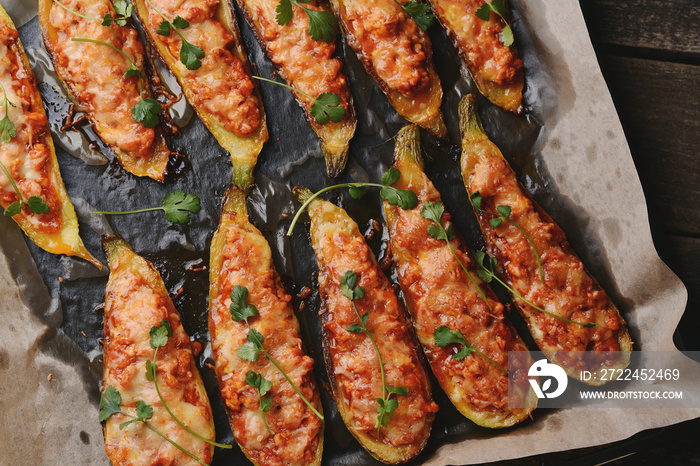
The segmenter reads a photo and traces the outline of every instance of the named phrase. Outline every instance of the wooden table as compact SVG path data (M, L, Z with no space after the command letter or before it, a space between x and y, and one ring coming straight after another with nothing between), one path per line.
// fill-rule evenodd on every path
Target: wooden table
M700 352L700 0L579 0L603 75L607 83L628 141L647 201L653 238L659 255L681 279L687 288L689 296L687 307L674 337L676 345L683 350ZM700 418L677 425L641 433L627 440L608 446L551 454L503 463L513 465L595 465L621 457L611 465L689 464L700 462Z

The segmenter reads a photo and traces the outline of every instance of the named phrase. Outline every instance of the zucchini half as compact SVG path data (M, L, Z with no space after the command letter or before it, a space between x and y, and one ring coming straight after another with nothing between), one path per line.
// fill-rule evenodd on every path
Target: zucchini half
M366 21L378 20L380 12L390 11L391 13L385 17L387 30L392 27L392 21L404 20L413 24L415 23L394 0L330 0L331 5L344 33L348 44L355 52L367 71L375 80L399 115L429 131L434 136L441 139L447 138L447 131L440 108L442 101L442 89L439 77L436 72L432 60L432 50L430 40L427 34L415 24L416 32L419 37L422 50L425 55L425 70L430 78L427 87L411 97L405 95L389 86L378 74L369 51L364 47L362 42L353 32L352 22L347 11L347 7L364 2L368 10L377 10L377 15L362 15L355 19L361 28L366 28ZM395 37L382 37L378 35L373 35L373 40L389 43L397 42ZM398 73L408 71L398 69Z
M170 153L160 127L151 129L133 121L129 105L133 106L140 100L138 76L130 77L124 75L131 64L116 52L101 44L74 43L74 47L93 51L90 55L82 55L74 61L60 52L59 41L71 41L75 32L70 30L58 30L51 24L51 11L71 16L81 25L92 23L96 28L93 33L79 36L84 39L101 40L121 49L124 43L133 43L133 55L131 59L143 70L145 66L143 48L135 28L131 25L119 26L115 23L108 27L103 26L97 21L84 19L65 10L52 0L40 0L38 15L45 47L51 58L58 77L80 111L86 114L94 130L107 144L125 170L137 176L147 176L160 182L164 181ZM101 6L92 0L82 0L82 2L69 3L72 7L85 12L89 9L108 10L113 18L117 16L110 0L103 0ZM94 93L101 95L119 92L120 103L107 114L100 107L100 99L91 99ZM103 75L99 80L84 75L79 69L81 65L100 70ZM143 98L152 98L148 80L142 80ZM133 144L139 141L143 144L150 139L152 141L143 152L141 147L127 147L126 143ZM75 81L80 76L90 80L89 91Z
M503 28L502 20L494 13L490 13L490 19L486 22L475 15L476 10L484 4L484 0L427 0L431 5L433 11L464 62L479 91L494 104L517 114L522 113L522 95L524 83L522 66L515 43L508 48L499 41ZM499 63L505 55L510 59L509 67ZM500 66L498 76L491 68Z
M5 42L7 53L0 58L3 62L2 68L8 67L17 70L7 79L0 74L0 79L5 82L4 87L11 101L22 108L8 107L10 121L16 124L17 134L8 143L0 142L0 158L11 172L16 169L20 171L31 170L30 159L33 153L47 153L47 164L40 169L40 175L47 178L34 181L44 185L41 189L41 199L49 204L49 213L35 214L25 207L22 211L12 217L27 235L36 245L50 253L81 257L101 269L103 265L87 251L79 235L78 220L62 179L46 115L35 78L13 22L4 9L0 5L0 41ZM0 205L5 209L17 199L14 189L8 184L8 189L0 191ZM26 202L30 195L21 187ZM17 85L21 90L15 91L9 84ZM22 77L22 81L18 82L16 77L19 73ZM5 174L0 171L0 179L5 179Z
M263 235L249 222L244 191L232 185L224 196L220 223L212 241L210 259L209 329L219 385L234 436L244 454L256 465L301 465L321 466L324 424L303 401L282 374L262 352L256 361L250 362L239 357L236 352L247 340L248 329L244 322L233 321L229 307L231 291L236 284L248 290L248 302L257 308L259 316L250 318L248 323L264 337L263 345L272 355L318 412L323 412L313 370L314 361L302 351L299 325L291 305L291 298L286 292L274 267L269 246ZM251 371L261 375L273 385L267 395L272 398L272 408L264 414L266 422L275 435L271 434L264 426L256 389L246 383L246 375ZM301 448L292 452L284 438Z
M444 240L438 240L428 235L428 227L435 224L420 214L427 202L441 202L440 194L424 173L418 129L413 125L402 129L397 136L393 166L401 171L401 177L393 186L398 189L409 189L416 193L419 203L414 209L405 210L384 201L383 205L390 238L389 245L393 262L416 333L435 376L450 400L462 414L480 426L495 428L509 427L526 419L537 405L537 397L527 379L527 371L534 361L530 358L519 368L508 367L510 351L528 352L527 348L506 316L502 305L489 286L476 275L476 265L463 238L459 234L449 243L469 272L463 270ZM500 366L473 352L461 360L454 360L455 345L440 347L435 343L435 332L441 325L460 332L470 344ZM509 387L508 369L515 372L516 385ZM446 229L450 224L449 213L443 213L442 224Z
M472 202L486 245L487 253L497 260L497 272L508 285L532 303L560 317L556 318L537 310L514 295L512 301L525 320L536 343L549 359L562 367L570 377L592 385L602 385L608 380L604 377L595 377L608 369L623 369L629 365L632 342L626 323L616 306L586 269L570 246L563 231L553 220L529 195L497 147L487 138L477 112L475 95L466 95L460 103L459 109L462 144L461 166L464 183L471 198L476 191L482 196L481 209L494 213L500 205L511 208L510 217L522 230L505 220L495 228L489 223L493 215L480 211ZM538 252L543 274L541 279L535 253L522 231L527 232ZM593 373L591 380L581 380L583 370ZM596 325L592 328L584 327L583 323ZM565 322L561 318L568 319L576 323Z
M191 430L207 440L215 441L213 416L206 390L196 365L189 337L183 328L178 311L174 306L158 272L150 262L137 255L123 239L117 236L103 236L103 245L110 269L105 298L103 394L108 386L114 386L121 394L121 410L134 416L138 400L152 406L153 413L148 422L176 443L208 464L212 462L214 446L196 437L175 422L162 403L153 381L147 378L147 360L153 360L156 351L150 344L152 326L161 327L164 320L170 324L172 331L166 345L158 348L156 361L158 388L169 409ZM118 412L105 420L104 431L106 452L113 465L140 464L197 464L193 459L140 422L130 424L122 429L120 424L130 419Z
M349 86L343 68L342 56L336 51L337 40L327 43L321 40L313 40L307 31L309 23L308 16L299 8L292 5L293 17L288 25L279 25L276 20L276 10L279 0L237 0L246 19L251 26L261 46L281 77L291 86L305 92L313 97L317 97L325 92L332 92L339 96L346 109L345 118L337 123L329 122L321 125L310 112L312 101L297 91L291 91L303 110L312 129L321 140L328 176L334 178L341 174L346 164L350 139L355 135L356 119ZM324 9L323 5L318 2L305 3L306 8Z
M403 463L416 457L423 449L429 436L437 406L433 401L428 375L410 323L388 279L381 269L356 224L343 209L329 202L316 198L309 205L311 242L316 255L319 269L319 291L322 303L320 312L325 360L333 397L343 420L351 433L368 452L380 461L391 464ZM376 352L381 353L387 386L407 388L409 394L390 398L398 400L398 406L386 427L381 427L377 432L378 406L376 399L382 397L382 374ZM350 270L358 275L358 285L364 287L364 297L352 301L341 292L341 279ZM353 308L354 303L360 316L368 314L366 324L376 343L365 333L347 330L360 322ZM312 194L308 189L296 187L295 194L300 202L305 202Z
M253 184L253 172L259 154L268 138L268 133L265 115L262 102L257 84L252 79L254 87L253 94L257 102L260 113L260 124L252 134L244 137L229 131L215 115L198 106L193 107L202 121L215 137L221 146L228 151L231 157L233 168L232 180L234 184L246 190ZM146 0L133 0L134 9L137 18L149 42L169 69L178 80L188 101L193 102L194 92L185 80L180 70L185 66L180 63L179 57L172 54L156 32L149 25L150 14L158 15L149 9ZM234 43L231 52L240 60L247 75L251 77L252 71L247 56L243 47L235 16L232 0L221 0L217 7L215 17L233 37ZM163 19L158 16L158 23Z

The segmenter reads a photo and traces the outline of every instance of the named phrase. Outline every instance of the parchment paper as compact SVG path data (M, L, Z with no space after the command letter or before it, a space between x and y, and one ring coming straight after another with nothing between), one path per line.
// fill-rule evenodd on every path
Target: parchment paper
M621 309L630 326L636 350L675 350L671 339L687 301L684 286L658 258L651 240L644 197L620 124L599 69L577 1L511 0L516 37L526 69L526 117L517 117L480 100L483 123L537 201L556 219L585 263ZM12 220L0 216L0 464L107 464L98 416L102 326L105 274L78 260L50 255L25 240ZM208 273L186 271L188 265L201 259L207 265L209 243L218 222L220 199L232 175L228 155L195 117L170 144L175 151L187 154L189 161L174 167L164 186L125 174L101 144L109 163L99 161L104 157L73 149L65 134L53 134L59 144L72 150L58 152L63 176L81 220L81 233L88 248L100 258L99 234L112 228L159 268L170 291L185 290L175 301L189 335L205 346L199 362L215 413L218 441L232 442L213 372L203 364L212 361L206 328ZM477 463L590 446L627 438L637 432L700 416L700 409L676 410L535 410L533 420L503 431L482 429L463 419L437 387L433 390L440 408L428 446L415 463L434 465ZM269 239L278 269L293 295L306 285L315 290L316 269L305 224L298 225L291 240L283 234L296 207L289 187L302 183L316 190L334 183L326 178L319 144L287 90L263 84L262 91L271 136L260 157L249 204L252 220ZM392 161L393 136L404 124L347 47L342 47L359 120L347 170L338 181L376 181ZM441 192L457 226L472 247L481 247L481 239L459 174L458 147L439 148L425 135L426 171ZM69 106L47 63L34 13L35 1L1 1L18 24L31 20L19 30L37 76L53 128L57 127ZM431 29L435 60L444 90L443 109L452 141L459 142L456 107L462 95L475 90L455 52L438 26ZM196 193L202 200L202 209L187 226L169 225L160 213L102 219L89 212L96 209L159 205L164 194L175 189ZM324 410L327 414L325 464L377 464L346 431L328 397L323 393ZM319 299L315 291L298 314L308 350L317 361L316 376L324 378L317 316ZM369 234L373 218L383 225L379 200L374 192L358 202L339 192L326 197L341 204ZM274 70L239 15L245 45L261 76L269 76ZM248 464L236 447L231 453L217 452L214 464ZM382 258L386 232L382 225L368 242ZM682 389L698 391L700 374L697 370L684 376ZM90 137L89 130L71 136Z

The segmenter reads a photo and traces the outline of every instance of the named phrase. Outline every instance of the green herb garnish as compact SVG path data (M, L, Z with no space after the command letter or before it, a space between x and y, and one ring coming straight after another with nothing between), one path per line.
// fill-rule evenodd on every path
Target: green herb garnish
M12 138L16 137L16 127L9 118L9 105L15 108L19 108L18 106L10 101L4 88L0 83L0 89L2 90L4 98L0 105L4 105L5 115L1 121L0 119L0 141L5 143L9 142Z
M100 401L100 408L99 421L104 422L114 414L121 414L131 419L120 424L118 428L123 429L132 423L137 422L141 422L158 435L170 443L178 449L202 465L209 466L197 457L172 440L153 426L148 420L152 417L153 413L152 407L141 400L136 401L136 417L123 411L120 406L122 401L120 392L114 386L110 385L106 387Z
M221 444L207 439L201 436L190 429L180 420L175 415L170 409L160 391L157 376L157 366L156 362L159 349L167 344L168 340L173 334L172 325L166 320L160 322L160 326L154 326L149 330L150 339L149 343L151 347L155 349L153 360L146 360L146 376L147 380L154 382L156 392L163 406L175 422L196 438L212 445L222 448L231 449L232 445Z
M272 383L268 380L251 370L247 375L245 379L249 386L256 388L258 396L261 415L264 424L269 433L274 435L274 432L270 428L267 423L264 413L269 412L273 404L271 397L265 396L272 387Z
M435 20L435 17L432 13L429 5L422 2L413 0L408 2L404 5L395 0L394 0L404 11L407 14L418 24L420 28L426 31L431 27Z
M451 331L447 326L439 326L434 333L434 338L435 344L439 347L445 347L451 344L457 344L462 346L459 351L451 356L452 359L459 361L463 360L472 352L479 354L507 374L507 370L480 351L476 349L468 342L460 331Z
M538 267L541 282L544 284L543 268L542 268L540 256L531 238L520 225L510 218L511 212L510 206L500 205L496 208L497 212L486 211L481 208L482 201L482 197L478 191L477 191L470 196L471 203L477 211L495 216L488 221L492 229L495 229L500 226L503 220L506 220L518 229L526 238L534 252Z
M304 10L309 19L308 32L315 41L323 40L325 42L330 43L334 38L338 31L338 21L331 11L310 9L301 5L303 3L308 3L313 0L280 0L276 8L276 20L279 25L286 25L290 23L293 17L292 4Z
M368 190L368 187L381 187L380 196L391 205L397 205L403 209L413 209L417 204L417 198L414 192L410 190L401 190L390 186L397 182L400 177L400 171L393 167L382 175L381 184L359 182L345 183L329 186L318 191L310 196L302 205L295 215L287 232L287 236L290 236L302 212L304 212L312 201L324 192L334 189L343 188L349 188L349 193L353 199L361 199Z
M11 217L21 212L24 207L28 207L30 211L36 214L40 214L49 212L49 208L48 203L44 201L39 196L31 196L25 201L15 181L3 163L0 161L0 168L9 180L19 199L19 200L12 203L4 210L4 216Z
M190 25L188 21L178 15L171 21L156 8L150 0L145 0L161 18L165 20L159 23L155 33L164 36L170 36L172 30L174 30L181 40L181 48L179 54L180 61L190 70L195 70L201 67L201 61L205 55L203 49L188 42L180 32L180 30L187 29Z
M557 319L588 328L596 327L598 325L594 323L586 323L573 321L545 310L535 305L523 297L516 291L505 283L496 275L495 271L496 259L491 257L491 262L488 267L483 264L486 256L483 251L473 251L473 254L480 268L477 272L477 274L484 282L489 283L494 279L508 290L518 299L524 302L533 308Z
M250 326L248 319L259 315L257 308L252 304L247 304L248 294L247 288L239 285L235 285L230 293L231 303L229 309L233 320L239 322L244 322L248 328L247 342L239 347L237 354L240 358L250 362L253 362L257 360L261 351L268 359L280 372L290 384L295 391L319 419L324 420L323 415L307 400L278 363L271 356L263 346L264 338L262 334Z
M345 118L346 110L340 103L341 99L337 94L329 92L325 92L314 98L308 94L290 85L273 80L257 76L252 76L253 78L267 82L273 83L288 88L301 94L312 100L312 104L310 108L310 112L319 124L325 124L329 121L336 123L341 121Z
M483 300L487 305L489 310L493 310L492 306L487 298L485 293L478 284L473 276L457 255L450 242L456 237L451 223L446 229L442 226L441 221L442 216L445 210L442 202L438 201L434 202L426 201L421 210L421 215L426 219L435 222L427 227L428 234L435 239L445 241L450 251L470 280L477 288Z
M482 20L487 21L490 19L490 12L492 11L503 20L504 24L500 37L500 41L507 47L511 46L514 42L514 38L511 26L506 19L506 13L507 15L505 0L492 0L490 3L486 2L476 10L475 15Z
M159 124L159 116L162 111L160 104L154 98L144 98L143 80L148 80L147 76L125 52L108 43L99 40L80 38L72 38L71 40L77 42L85 42L98 44L106 46L117 52L127 59L130 64L125 73L126 77L138 76L139 94L140 100L131 110L133 120L138 123L142 123L145 127L154 128Z
M165 212L166 219L172 223L179 223L183 224L189 222L190 218L190 213L196 213L200 211L200 200L195 194L186 194L181 190L176 190L165 195L163 202L163 206L127 211L96 211L92 213L96 214L115 215L138 213L151 211L162 210Z
M113 6L115 11L118 16L112 17L110 13L106 13L103 18L88 17L77 12L57 0L52 0L57 4L64 9L73 14L84 19L96 21L100 21L102 26L111 26L112 21L113 22L120 26L124 26L127 24L127 20L130 19L133 9L132 5L123 0L118 0L114 1Z
M377 432L377 439L379 438L380 428L387 426L395 411L399 404L398 400L390 397L391 395L404 396L408 396L408 388L404 386L396 387L387 386L384 365L378 347L371 332L366 327L369 317L369 312L365 312L361 317L355 303L355 300L362 299L365 295L364 288L358 285L358 275L352 271L348 271L340 278L340 288L343 295L351 300L353 309L359 321L350 325L346 330L357 334L366 333L370 340L373 346L378 359L381 373L382 385L382 398L375 398L378 404L378 416L375 425Z

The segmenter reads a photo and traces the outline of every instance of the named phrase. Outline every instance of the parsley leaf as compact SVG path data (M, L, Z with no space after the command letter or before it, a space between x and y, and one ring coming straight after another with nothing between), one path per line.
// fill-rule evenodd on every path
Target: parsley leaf
M147 419L153 416L153 411L152 407L141 400L136 401L136 413L139 418L143 419Z
M249 317L259 316L258 311L254 305L250 304L245 305L248 295L248 290L244 287L235 284L230 294L232 302L229 308L231 313L232 319L235 321L247 321Z
M186 20L180 16L176 16L172 22L172 24L175 28L180 29L185 29L189 27L190 23Z
M433 23L434 23L435 19L428 4L413 0L403 5L397 1L396 3L400 5L405 12L426 32Z
M393 416L394 412L399 405L398 400L394 399L388 399L376 398L375 400L378 404L377 410L379 414L375 424L375 428L379 429L380 426L386 427Z
M476 10L475 15L479 18L487 22L490 18L491 6L487 3L485 3L482 5Z
M249 332L247 336L248 342L240 346L236 354L242 359L252 362L257 360L261 351L264 351L263 344L264 340L263 336L256 330L249 327Z
M156 8L150 0L145 1L164 21L158 23L158 27L156 33L163 36L169 36L173 29L181 40L181 46L179 56L181 63L185 65L187 69L192 70L198 69L201 65L201 60L205 55L203 49L188 42L179 31L186 29L191 25L188 21L178 15L171 21Z
M114 386L110 385L106 387L105 391L102 395L100 402L100 408L99 421L103 422L112 415L121 412L120 404L122 400L120 393Z
M163 208L167 220L173 223L179 223L183 224L189 222L190 218L189 213L195 213L199 212L201 207L199 198L193 194L185 194L182 190L177 190L166 194L163 200Z
M149 342L150 346L155 349L166 345L169 337L173 336L173 332L171 324L167 321L163 320L161 323L160 327L154 326L150 329L149 334L151 338Z
M463 346L459 351L450 357L454 360L461 361L473 352L478 354L486 359L501 370L507 373L506 369L468 343L461 331L451 331L447 326L439 326L434 333L434 340L437 347L445 347L451 344L455 344Z
M345 118L346 112L345 108L340 103L340 98L337 94L329 92L324 92L316 98L310 108L311 113L319 124L326 124L329 120L335 123L339 122Z
M380 191L380 196L390 204L392 205L396 205L405 210L414 208L418 202L416 194L410 190L400 190L392 187L384 186Z
M356 273L352 271L347 271L340 279L340 288L343 295L349 299L353 300L358 299L362 299L365 295L363 287L357 285L358 281L358 277Z
M348 192L349 190L349 193L352 198L357 200L362 198L368 191L368 187L361 185L359 186L350 186Z
M16 137L16 129L14 124L12 123L7 114L7 106L6 108L6 114L2 120L0 120L0 140L5 143L9 142L12 138Z
M117 0L112 4L118 17L112 17L110 13L106 13L101 23L102 26L111 26L111 23L114 22L120 26L126 26L127 20L131 17L133 9L132 5L128 3L124 0Z
M393 185L395 183L400 179L401 173L396 167L392 167L382 175L381 180L382 185L387 186Z
M158 101L152 98L142 98L131 110L134 121L138 122L149 128L154 128L158 125L159 119L162 109Z

